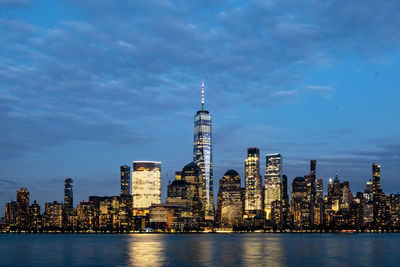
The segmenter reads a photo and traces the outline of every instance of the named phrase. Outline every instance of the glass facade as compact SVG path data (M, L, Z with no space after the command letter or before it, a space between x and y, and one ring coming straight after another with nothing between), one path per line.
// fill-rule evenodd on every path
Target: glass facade
M213 171L212 148L212 130L211 128L212 124L211 120L211 116L208 111L202 110L198 111L194 119L194 141L193 160L200 168L202 172L203 176L203 181L204 185L203 187L205 191L203 195L203 204L205 208L205 216L214 216L213 183Z
M64 205L69 207L73 207L73 184L72 186L73 181L72 178L67 178L64 183L65 188L64 189Z
M133 161L132 183L133 209L147 209L153 204L157 204L161 203L161 162L147 161Z
M251 217L258 214L261 214L263 209L262 206L262 185L261 176L259 173L259 166L260 162L259 153L259 149L255 147L251 147L253 148L248 148L247 153L247 157L245 160L245 211L246 215Z
M120 191L121 196L126 196L130 195L130 167L126 165L120 167L121 175L121 193Z
M272 207L272 203L275 201L281 201L281 172L282 158L280 154L268 154L266 157L266 163L265 186L265 191L264 208L266 219L270 220L271 211Z

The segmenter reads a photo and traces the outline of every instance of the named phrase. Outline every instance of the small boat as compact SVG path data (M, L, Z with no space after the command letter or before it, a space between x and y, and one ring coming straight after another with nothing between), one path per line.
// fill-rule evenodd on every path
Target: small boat
M357 233L356 232L356 230L341 230L340 229L339 234L344 235L349 235Z

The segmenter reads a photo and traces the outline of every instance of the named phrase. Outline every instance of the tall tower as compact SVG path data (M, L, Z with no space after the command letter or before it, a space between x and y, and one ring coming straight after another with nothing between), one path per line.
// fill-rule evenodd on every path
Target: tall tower
M73 181L72 178L67 178L64 183L65 188L64 189L64 205L69 207L73 207L73 184L72 186Z
M259 149L255 147L247 148L247 157L245 160L245 213L250 219L256 215L261 215L263 210L262 203L262 196L261 177L259 171L260 160L259 155Z
M205 216L207 220L213 219L214 213L213 183L213 172L212 149L212 129L211 116L208 110L204 110L204 80L202 83L202 109L198 111L194 118L194 139L193 158L193 162L197 164L200 168L202 172L204 185L203 204L205 208Z
M380 165L376 163L374 163L372 164L373 180L372 178L373 186L373 193L376 194L380 191Z
M272 203L275 201L281 201L281 172L282 158L280 154L268 154L266 157L266 162L265 185L265 191L264 208L266 219L270 220L271 211L272 207Z
M121 188L120 195L123 196L129 196L130 194L130 177L131 179L130 172L130 167L126 165L124 165L120 167L121 175Z

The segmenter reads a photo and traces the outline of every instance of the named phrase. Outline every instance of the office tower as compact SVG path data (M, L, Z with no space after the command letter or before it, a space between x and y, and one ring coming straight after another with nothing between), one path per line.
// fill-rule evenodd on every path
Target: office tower
M132 181L132 185L133 207L134 210L140 210L145 213L149 213L148 212L149 207L153 204L161 203L161 162L149 161L133 161Z
M64 205L69 207L73 207L73 182L72 178L67 178L64 183L65 188L64 189Z
M291 187L291 213L293 220L293 226L297 229L310 228L310 222L311 212L310 208L308 204L308 186L306 181L304 177L296 177L293 181Z
M380 165L376 163L373 163L372 165L373 179L372 177L373 187L373 193L376 194L380 191Z
M5 222L11 225L17 224L16 223L16 219L18 208L17 202L13 201L9 203L6 203L5 216Z
M282 158L280 154L268 154L266 157L266 162L265 185L265 190L264 207L265 217L267 220L271 220L271 215L272 203L275 201L281 201L281 174Z
M316 175L316 160L310 160L310 176L314 177L315 179Z
M261 177L259 173L260 158L259 157L259 149L255 147L247 148L247 157L245 160L245 213L248 218L251 218L257 215L261 215L263 210L262 201L263 203L262 196L262 188L261 183L262 185Z
M290 220L289 222L290 217L289 210L289 203L288 192L287 177L286 175L282 175L282 188L281 192L282 206L282 224L285 225L290 225Z
M367 203L372 203L373 199L373 184L372 180L368 180L370 181L367 181L365 190L364 191L364 198Z
M29 192L26 188L22 187L21 189L17 191L17 206L16 221L16 225L22 228L24 228L28 227L29 221Z
M236 227L241 225L243 217L242 213L243 209L242 193L241 186L241 179L238 173L234 170L228 170L219 182L219 186L217 206L217 220L221 228L222 227Z
M310 174L304 176L306 184L307 184L307 200L305 203L306 207L310 210L310 226L314 225L313 224L314 214L314 206L316 194L315 180L316 178L316 160L311 160L310 163Z
M168 186L168 189L166 202L178 204L182 207L182 212L181 217L184 229L194 229L199 227L204 220L205 209L205 205L202 205L203 195L204 192L203 187L204 185L202 171L193 161L185 166L181 172L176 172L175 180Z
M123 196L129 196L130 194L130 167L126 165L124 165L120 167L121 175L121 188L120 195Z
M373 178L372 176L373 198L373 218L374 218L373 222L375 227L382 227L386 225L388 212L386 212L386 196L383 192L380 186L380 165L376 163L373 163L372 166Z
M40 206L41 205L37 204L36 199L33 204L30 206L29 211L31 219L30 222L30 228L35 229L36 229L40 228L41 224L41 219Z
M318 201L322 201L323 199L323 178L317 178L316 181L316 200ZM329 185L328 186L329 188Z
M58 201L54 201L51 203L45 203L45 212L44 214L45 222L44 226L50 229L55 228L62 228L62 204L57 202Z
M198 111L194 118L194 139L193 160L200 168L202 172L205 192L204 195L203 205L205 205L205 215L207 220L213 220L214 213L213 182L213 169L212 146L212 130L211 115L208 110L204 110L204 80L202 86L202 109Z

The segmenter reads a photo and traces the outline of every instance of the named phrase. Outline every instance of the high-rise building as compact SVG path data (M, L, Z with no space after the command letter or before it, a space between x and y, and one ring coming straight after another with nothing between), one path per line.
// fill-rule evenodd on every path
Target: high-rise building
M322 201L323 199L323 178L317 178L316 181L316 200L318 201Z
M281 192L282 206L282 224L283 226L290 225L289 203L288 192L287 176L286 175L282 175L282 188Z
M45 227L52 228L58 228L58 229L62 228L62 204L57 202L58 201L55 201L51 203L45 203L45 212L44 216L45 220Z
M259 167L260 166L259 149L255 147L247 148L247 157L245 160L245 214L249 219L257 215L261 215L263 210L262 188L262 184Z
M129 196L130 194L130 180L131 176L130 171L130 167L126 165L124 165L120 167L121 175L121 188L120 195L123 196Z
M156 204L161 203L161 162L149 161L133 161L132 181L132 185L133 207L134 210L141 210L145 213L148 213L148 210L151 204Z
M67 178L64 183L65 188L64 189L64 205L69 207L73 207L73 182L72 178Z
M17 206L16 221L16 225L22 228L24 228L28 227L29 221L29 192L26 188L22 187L21 189L17 191Z
M308 188L307 183L304 177L296 177L293 181L291 187L291 213L293 220L293 226L298 229L306 228L310 228L310 222L311 212L310 208L308 204Z
M219 183L218 199L217 206L217 221L221 227L230 227L241 226L243 217L242 213L243 211L243 206L241 184L241 180L239 174L234 170L228 170L222 178Z
M202 172L205 192L203 202L205 206L205 215L207 220L213 220L214 212L213 184L213 168L212 145L212 128L211 115L208 110L204 110L204 80L202 86L202 109L198 111L194 118L194 139L193 160L200 168Z
M373 163L372 165L373 179L372 177L373 187L373 193L375 194L379 192L380 188L380 165L376 163Z
M267 220L271 220L271 216L272 204L275 201L281 201L281 175L282 158L280 154L268 154L266 157L266 162L265 185L265 190L264 207L265 217Z
M193 161L185 166L181 172L176 172L175 180L168 186L168 189L166 203L175 203L181 205L182 209L182 213L181 215L184 227L190 229L198 228L203 221L204 221L205 207L202 202L204 198L203 196L204 190L203 188L204 184L202 180L203 176L200 168Z

